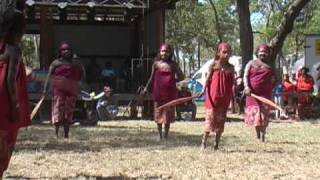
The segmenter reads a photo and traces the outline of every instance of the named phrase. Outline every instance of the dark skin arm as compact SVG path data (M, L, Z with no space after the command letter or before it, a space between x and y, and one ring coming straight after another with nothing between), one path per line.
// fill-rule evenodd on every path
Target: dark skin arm
M152 64L151 74L143 91L143 93L149 92L148 91L149 87L151 83L152 82L153 82L156 65L156 62L154 62L153 66Z
M244 93L248 96L250 96L251 92L251 88L249 86L249 72L251 67L252 61L253 60L249 61L245 67L243 79L244 85Z
M18 121L19 119L19 112L18 114L19 108L19 104L17 101L17 95L16 82L15 78L16 78L18 64L21 58L21 52L19 48L13 45L7 45L6 49L4 54L9 58L8 67L7 77L6 80L8 91L10 101L11 113L11 120L14 121Z
M180 67L179 68L179 64L175 62L172 62L172 66L174 67L177 77L177 80L180 81L184 79L185 77Z
M62 64L63 63L58 60L54 60L51 64L49 68L49 71L44 85L43 89L43 93L45 96L47 92L47 88L49 81L49 80L51 77L53 70L58 66Z
M86 72L84 66L82 65L83 64L78 61L76 61L75 63L74 61L74 66L78 66L76 67L80 68L81 74L81 81L84 81L86 78ZM98 76L97 78L99 78Z

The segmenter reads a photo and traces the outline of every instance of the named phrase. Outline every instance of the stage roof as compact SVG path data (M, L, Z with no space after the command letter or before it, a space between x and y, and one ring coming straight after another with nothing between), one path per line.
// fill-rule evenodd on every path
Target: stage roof
M40 19L41 7L48 7L48 14L52 19L56 21L85 22L85 21L92 22L132 22L144 15L158 9L175 9L175 3L179 0L26 0L27 8L27 21L35 22Z

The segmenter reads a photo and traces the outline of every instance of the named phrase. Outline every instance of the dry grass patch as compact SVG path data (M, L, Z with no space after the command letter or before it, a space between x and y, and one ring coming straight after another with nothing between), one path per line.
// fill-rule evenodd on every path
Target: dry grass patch
M202 153L199 147L201 139L202 122L177 122L172 126L170 138L167 142L158 142L155 124L151 121L114 121L100 123L98 127L86 127L74 126L71 130L71 138L67 140L55 138L53 128L48 125L35 125L26 130L20 132L18 143L9 168L4 177L9 178L63 179L320 179L320 158L319 154L320 144L319 136L320 134L318 121L293 123L271 123L267 135L267 143L263 144L256 142L253 129L245 128L242 122L228 122L222 138L221 149L215 153L212 149L212 144ZM210 143L214 140L210 138Z

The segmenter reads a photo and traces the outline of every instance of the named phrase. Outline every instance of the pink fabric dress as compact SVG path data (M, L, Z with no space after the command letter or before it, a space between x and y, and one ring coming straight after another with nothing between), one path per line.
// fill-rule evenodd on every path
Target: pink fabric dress
M231 99L233 95L232 90L234 83L234 74L233 65L227 64L224 68L216 69L212 74L211 79L211 83L207 89L205 99L205 113L204 132L217 132L222 133L224 130L224 126L227 112Z
M61 125L72 124L73 113L74 111L78 93L79 91L79 82L82 75L80 67L76 66L72 64L64 64L55 68L52 74L53 99L52 104L52 116L51 123L54 125Z
M270 67L260 66L254 66L254 62L249 69L248 84L254 94L261 96L270 100L272 100L272 92L274 85L274 75L272 70ZM247 96L246 99L245 122L247 126L254 127L266 127L268 126L269 118L269 114L270 108L266 105L262 103L254 98L250 96Z
M161 109L162 110L157 110L157 106L158 107L168 102L177 98L177 91L176 86L175 71L169 64L163 61L158 61L160 62L156 62L155 71L152 87L152 94L154 101L154 119L157 124L166 124L173 123L175 120L175 108L170 107Z

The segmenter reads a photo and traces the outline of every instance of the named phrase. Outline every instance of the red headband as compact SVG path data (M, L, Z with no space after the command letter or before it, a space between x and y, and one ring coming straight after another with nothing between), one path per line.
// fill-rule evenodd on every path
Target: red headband
M263 51L271 52L270 51L270 47L268 45L264 44L260 44L257 48L256 52Z
M224 48L231 50L231 45L230 44L225 42L222 42L218 44L217 49L219 51Z

